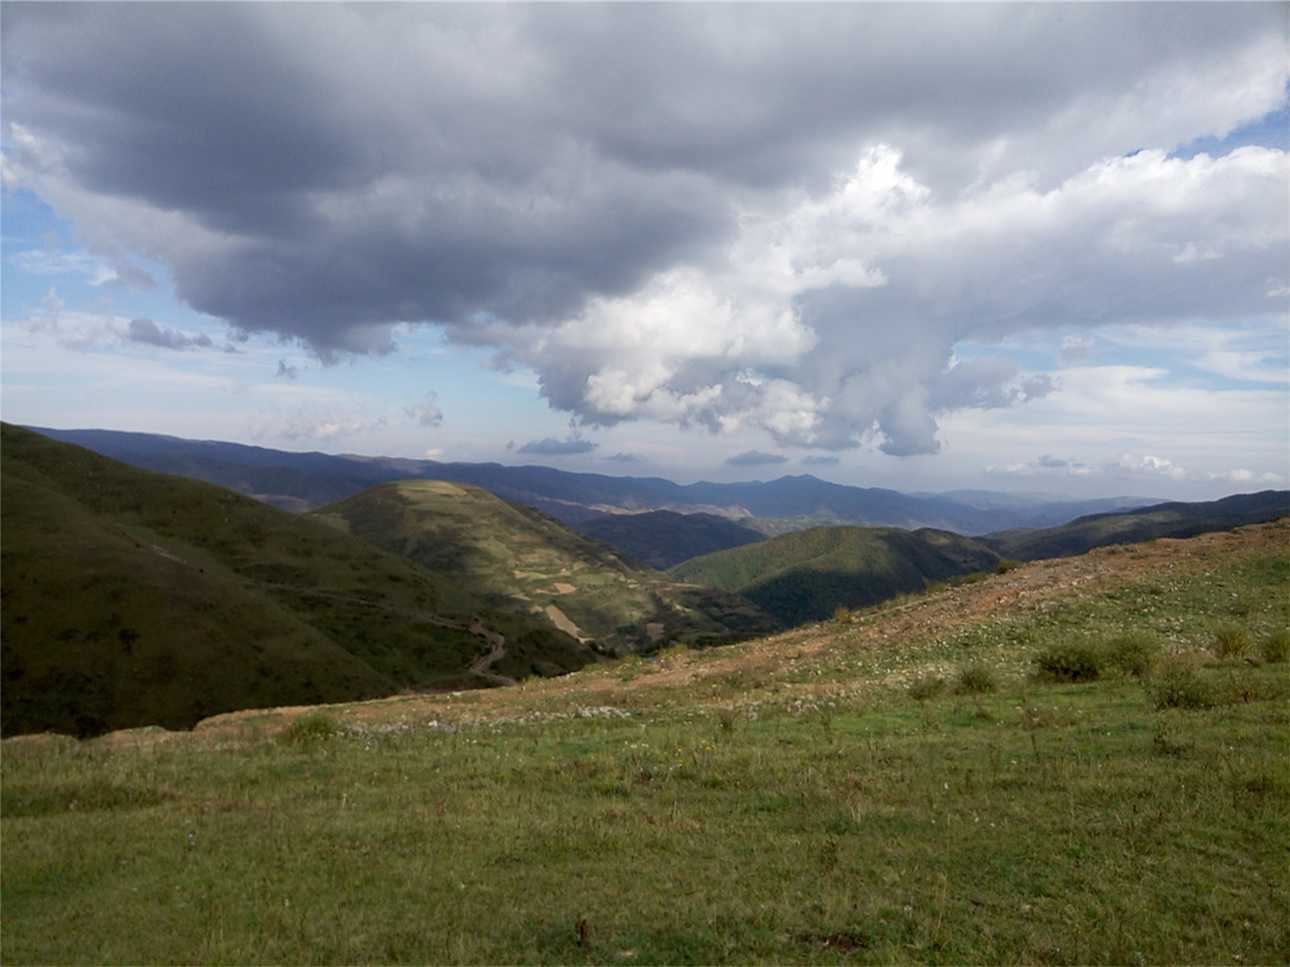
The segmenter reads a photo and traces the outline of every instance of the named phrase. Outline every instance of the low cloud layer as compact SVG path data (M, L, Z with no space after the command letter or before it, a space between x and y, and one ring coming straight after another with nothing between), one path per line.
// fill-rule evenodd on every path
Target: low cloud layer
M1126 481L1149 482L1217 481L1238 486L1247 490L1256 489L1256 485L1271 487L1282 486L1288 481L1286 476L1268 471L1257 472L1242 468L1227 471L1193 472L1166 457L1150 454L1128 452L1100 463L1046 454L1027 462L992 466L987 469L987 475L996 478L1044 479L1050 481L1071 477Z
M1275 317L1290 301L1285 152L1251 145L1215 157L1172 150L1198 137L1221 137L1285 104L1284 10L1276 5L1077 5L1048 8L973 5L675 6L224 5L4 5L4 183L33 190L73 223L90 248L92 279L146 283L149 260L165 265L182 300L240 330L300 339L324 359L393 351L396 323L423 323L537 373L546 401L590 427L646 419L725 432L756 430L780 445L835 451L872 445L895 457L937 452L946 413L1025 406L1056 391L1053 378L992 355L957 356L964 339L985 346L1024 331ZM1276 373L1268 358L1215 352L1209 368L1234 375ZM547 456L589 452L595 445L575 436L529 442L520 451ZM185 335L154 324L141 341L172 350ZM1065 348L1070 361L1088 356L1090 343L1076 334Z
M183 350L193 348L211 348L214 342L204 333L193 334L185 333L179 330L160 326L152 320L144 318L135 318L130 323L125 337L130 341L175 350Z
M560 439L548 437L539 440L527 442L517 448L517 453L552 457L567 456L588 453L598 448L595 442L579 438L572 438Z
M724 461L727 466L738 467L752 467L782 465L788 462L788 458L784 455L754 450L750 450L730 457Z

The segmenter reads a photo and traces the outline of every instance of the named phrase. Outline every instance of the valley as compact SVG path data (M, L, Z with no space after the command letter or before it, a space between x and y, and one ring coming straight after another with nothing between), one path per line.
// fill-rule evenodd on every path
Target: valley
M605 655L623 655L677 642L715 644L776 630L778 623L738 596L707 588L690 588L651 569L631 563L605 544L593 542L534 509L507 502L480 488L448 482L417 480L381 485L314 512L313 516L395 554L408 558L433 574L450 575L476 591L491 607L512 610L546 620L568 636L590 643ZM498 667L521 675L534 670L507 660ZM535 670L552 674L562 669L539 667Z
M1094 516L1046 530L1015 530L976 539L938 530L847 526L794 530L770 539L721 517L654 511L579 524L604 540L592 540L543 513L466 483L419 479L382 483L308 514L290 514L209 484L135 469L17 427L3 426L3 734L50 730L85 736L135 726L186 727L217 712L277 705L343 701L395 694L508 686L532 676L560 676L590 664L684 646L710 647L756 637L946 583L970 582L1013 565L1004 558L1067 553L1114 541L1189 535L1290 513L1290 494L1273 492ZM633 556L674 559L711 545L740 544L688 559L664 573L634 561Z

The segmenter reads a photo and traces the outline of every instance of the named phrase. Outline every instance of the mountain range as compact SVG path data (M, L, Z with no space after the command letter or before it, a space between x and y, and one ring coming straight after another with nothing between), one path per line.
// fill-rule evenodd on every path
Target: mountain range
M162 435L101 430L61 430L32 427L38 432L145 469L205 480L289 510L303 511L341 500L375 484L404 479L434 479L474 485L512 502L533 506L567 524L578 525L612 515L660 510L716 514L770 533L829 524L889 525L908 529L931 527L974 536L1009 529L1053 526L1087 514L1125 509L1160 502L1145 497L1118 497L1084 501L1023 497L970 490L961 498L835 484L810 475L787 476L764 482L678 484L662 478L575 473L548 467L439 462L398 458L290 452L217 441L196 441Z
M1162 537L1181 538L1290 516L1290 491L1266 491L1207 502L1162 504L1139 510L1086 516L1057 527L1013 530L977 538L931 529L906 530L855 526L813 528L696 557L670 569L672 577L740 594L787 625L829 617L839 607L863 607L900 594L921 591L939 581L980 573L1011 560L1030 560L1077 555L1097 547L1138 542Z
M317 704L420 691L507 685L529 675L558 675L587 664L680 642L699 646L740 640L999 566L1000 561L1076 554L1104 544L1186 536L1290 515L1290 493L1274 491L1083 517L1057 527L1003 530L975 537L935 528L832 525L766 535L801 518L741 518L660 510L613 514L561 497L585 512L576 531L545 512L472 484L421 476L373 483L366 477L401 471L478 473L600 501L648 485L706 501L741 491L757 509L795 509L794 486L829 495L858 513L874 492L795 477L765 484L691 485L562 473L554 470L303 455L285 468L278 452L144 436L135 458L211 474L241 470L244 487L276 479L308 492L358 490L306 513L292 513L204 481L146 470L4 423L0 467L0 601L0 732L57 730L84 735L139 725L185 727L220 711L288 704Z
M220 711L273 705L314 704L420 691L510 684L527 675L558 675L606 657L678 642L720 644L776 630L780 624L737 594L690 586L623 559L611 548L583 537L534 509L510 504L476 487L422 480L380 485L312 514L294 515L211 484L139 469L5 423L0 426L0 562L2 568L0 732L54 730L86 735L150 723L183 728Z

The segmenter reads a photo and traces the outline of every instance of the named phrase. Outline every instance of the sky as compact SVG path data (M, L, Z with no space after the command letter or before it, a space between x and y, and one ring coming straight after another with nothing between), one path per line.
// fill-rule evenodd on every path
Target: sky
M745 480L809 473L838 482L915 491L972 488L1057 494L1202 499L1290 484L1290 7L1280 4L543 5L69 4L4 2L2 20L0 414L11 423L144 431L289 449L512 463L676 479Z

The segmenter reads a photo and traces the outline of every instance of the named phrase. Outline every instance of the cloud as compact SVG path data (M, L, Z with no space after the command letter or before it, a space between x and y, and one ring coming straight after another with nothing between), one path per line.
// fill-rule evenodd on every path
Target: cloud
M31 275L48 276L77 275L85 277L91 286L99 286L119 280L119 276L112 268L88 254L42 249L30 249L15 253L8 261L21 271Z
M588 453L597 448L598 444L588 440L573 437L562 439L548 437L540 440L528 442L519 447L517 452L522 453L545 456L564 456Z
M618 452L604 458L608 461L623 464L638 464L646 461L643 457L637 454L625 452Z
M284 359L279 359L275 376L282 379L293 381L297 379L299 374L299 367L289 364Z
M788 463L788 458L782 455L754 450L750 450L727 458L724 462L726 466L749 467L777 465Z
M1009 5L827 5L807 7L341 5L307 9L290 5L59 6L5 5L6 184L28 187L74 223L92 255L127 280L149 259L166 265L181 299L243 332L265 331L305 342L323 358L393 351L400 323L426 323L535 372L548 403L592 426L645 418L722 432L757 431L780 445L836 450L872 445L893 456L936 452L948 413L1028 405L1054 392L1052 378L998 360L954 358L961 340L991 343L1025 330L1083 331L1115 324L1206 319L1219 324L1281 311L1266 294L1290 257L1284 213L1285 152L1248 145L1220 157L1171 155L1172 148L1204 135L1219 137L1285 104L1284 16L1276 5L1073 5L1021 15Z
M833 455L809 455L801 458L800 463L806 466L837 466L840 462L840 457Z
M136 344L177 351L215 348L212 340L204 333L193 333L161 326L147 318L126 319L119 316L68 309L63 298L51 287L21 325L28 332L48 337L64 348L79 352L94 351Z
M345 414L329 413L325 414L298 412L287 417L280 425L273 427L258 427L253 430L253 437L272 437L291 442L310 442L327 443L346 438L361 437L385 428L388 422L384 416L372 417L349 413Z
M443 424L444 415L438 404L438 395L433 391L427 391L418 402L404 407L404 413L422 427L437 427Z
M193 348L211 348L213 344L210 338L203 333L193 334L185 333L179 330L161 327L151 319L137 318L130 321L126 336L128 341L150 345L162 348L181 351Z
M1115 461L1108 464L1108 471L1141 476L1160 476L1173 480L1182 480L1187 478L1187 471L1182 467L1165 458L1147 454L1124 453Z
M1096 468L1081 460L1058 457L1051 454L1045 454L1032 461L1002 465L989 466L986 471L987 476L1007 477L1012 476L1028 477L1041 476L1087 477L1096 473Z
M1283 475L1270 472L1259 473L1248 469L1239 468L1224 472L1211 472L1206 475L1208 480L1221 481L1239 484L1259 484L1269 486L1283 485L1287 478Z
M1067 335L1062 338L1059 359L1062 365L1071 365L1085 363L1089 361L1092 355L1093 341L1088 335Z
M484 336L508 357L537 371L550 403L601 425L642 417L727 431L750 426L766 431L778 444L842 450L872 442L893 456L939 450L938 419L947 412L1021 405L1054 393L1056 382L1048 373L1023 373L1008 359L954 359L954 345L967 337L985 343L1028 330L1194 319L1243 319L1263 316L1262 282L1275 260L1290 257L1290 231L1278 214L1289 169L1283 152L1247 147L1217 160L1201 155L1185 161L1152 150L1099 163L1044 193L1020 180L943 202L903 170L900 152L877 146L824 198L807 198L760 218L744 217L727 262L704 271L679 269L660 274L632 296L592 299L580 315L555 327L495 327ZM1171 258L1192 237L1209 234L1221 223L1225 258L1181 265Z

